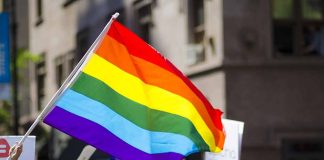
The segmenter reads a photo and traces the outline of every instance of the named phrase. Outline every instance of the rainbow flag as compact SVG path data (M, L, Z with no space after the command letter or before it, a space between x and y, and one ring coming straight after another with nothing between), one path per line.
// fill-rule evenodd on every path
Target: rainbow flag
M203 151L221 152L224 142L224 134L221 119L221 111L213 108L202 94L184 75L154 49L126 28L116 21L113 21L112 25L80 72L77 78L70 87L66 89L55 104L54 108L44 119L45 123L89 144L113 156L123 160L180 160L191 153Z

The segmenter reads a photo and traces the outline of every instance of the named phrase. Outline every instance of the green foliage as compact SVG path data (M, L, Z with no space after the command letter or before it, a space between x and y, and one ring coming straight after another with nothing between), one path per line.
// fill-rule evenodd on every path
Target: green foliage
M0 109L0 125L8 124L9 122L9 117L11 117L7 114L9 114L5 109L1 108Z
M294 13L293 15L294 10L293 9L295 4L297 3L301 5L301 10L300 10L302 17L302 18L310 20L319 20L323 19L323 14L324 6L323 8L324 3L323 0L303 0L299 1L289 0L273 0L272 3L272 13L274 18L277 19L289 19L294 18Z
M9 133L10 129L10 114L9 109L10 111L10 105L6 102L2 102L2 106L0 106L0 135L7 134Z
M42 60L41 56L38 55L33 53L26 49L19 49L18 51L17 62L16 60L17 66L20 69L25 69L27 64L31 61L32 62L36 63Z
M321 1L304 1L306 0L302 1L303 18L304 18L312 20L321 20L323 18L323 14L322 12L324 3ZM321 7L318 6L323 6Z
M19 49L17 55L16 64L20 74L18 74L18 76L21 80L22 76L23 75L19 75L22 73L27 69L28 65L29 62L33 62L36 63L42 60L40 56L34 53L33 53L26 49ZM8 134L10 130L10 124L11 120L10 111L12 107L5 101L4 102L0 102L0 135L4 134Z
M16 62L18 73L18 78L19 80L23 79L24 75L22 74L25 73L28 68L29 61L30 62L37 63L41 61L42 59L42 57L38 54L33 53L26 49L22 48L21 47L18 51Z
M272 9L273 17L276 19L284 19L291 18L293 14L293 0L273 0L272 3L273 1Z

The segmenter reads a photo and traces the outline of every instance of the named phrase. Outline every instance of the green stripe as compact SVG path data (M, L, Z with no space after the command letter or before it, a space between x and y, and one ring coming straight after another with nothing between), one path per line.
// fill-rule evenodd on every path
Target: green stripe
M183 135L187 137L193 141L200 150L208 151L209 147L208 146L197 131L192 122L185 118L174 114L169 113L151 109L145 106L130 100L125 97L121 95L105 84L91 76L84 73L81 73L78 79L73 85L71 89L92 99L102 103L120 115L137 125L147 130L161 132L169 132Z

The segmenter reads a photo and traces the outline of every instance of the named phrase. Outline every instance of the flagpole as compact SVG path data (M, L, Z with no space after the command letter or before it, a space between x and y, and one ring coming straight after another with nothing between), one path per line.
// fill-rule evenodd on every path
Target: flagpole
M110 27L113 21L120 15L117 11L111 18L99 35L96 39L76 66L65 80L61 86L52 97L50 100L36 119L28 130L20 141L19 141L18 145L21 145L30 134L39 122L42 121L47 114L52 109L55 102L65 90L67 88L71 85L71 84L79 74L81 70L84 65L88 60L90 56L96 48L102 39L102 38L106 33Z

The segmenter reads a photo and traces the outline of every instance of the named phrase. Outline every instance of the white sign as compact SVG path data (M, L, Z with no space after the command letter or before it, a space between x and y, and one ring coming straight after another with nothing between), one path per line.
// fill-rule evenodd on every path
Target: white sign
M77 160L86 160L90 159L90 158L96 150L96 148L94 148L94 147L90 145L86 145L83 149Z
M225 119L222 119L222 120L226 134L226 137L223 151L221 153L217 154L209 152L207 152L206 151L204 160L239 160L240 158L241 148L243 132L244 124L243 122Z
M9 155L9 148L16 144L15 143L20 141L22 137L23 136L0 136L0 160L6 160ZM35 148L35 136L28 136L23 144L23 151L20 157L19 156L19 160L35 160L35 153L36 155Z

